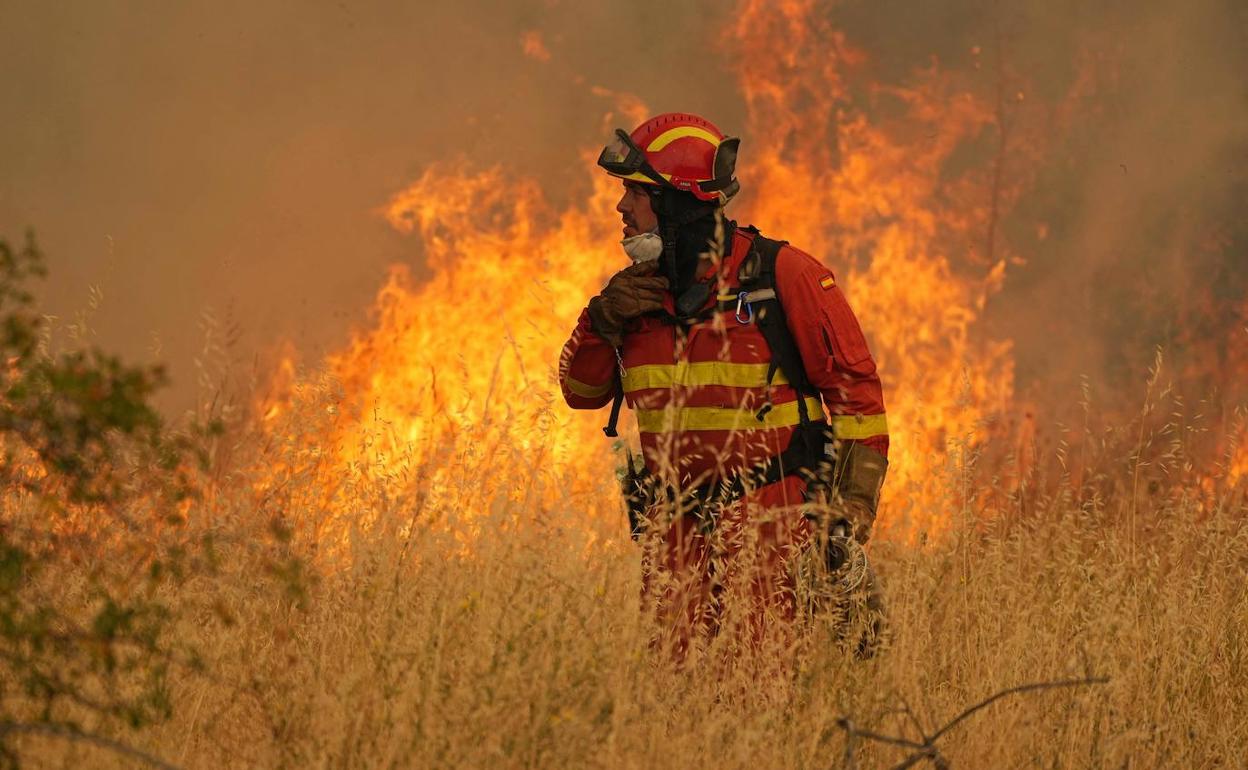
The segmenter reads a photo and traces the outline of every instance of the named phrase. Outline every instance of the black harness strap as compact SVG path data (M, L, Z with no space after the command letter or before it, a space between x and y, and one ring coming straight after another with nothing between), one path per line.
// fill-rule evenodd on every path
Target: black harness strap
M618 437L617 427L623 401L624 401L624 392L621 374L618 364L614 374L613 382L615 390L608 422L603 429L604 434L610 438L614 438Z
M771 409L770 390L776 370L781 371L796 392L799 423L793 434L788 449L761 467L768 483L798 472L804 472L809 476L815 474L824 458L830 431L822 419L812 421L806 402L808 396L819 397L819 392L809 380L797 343L787 325L787 321L776 280L776 264L779 252L787 242L765 238L752 226L753 237L750 250L739 269L738 278L742 290L756 291L771 288L772 297L756 301L756 323L772 354L767 377L767 402L756 415L760 423Z
M776 370L781 371L798 394L798 410L802 426L811 422L805 402L805 396L817 396L818 392L809 381L797 344L788 328L785 314L776 283L776 263L779 251L788 242L772 240L756 234L749 253L743 262L738 278L743 290L772 289L774 296L756 301L756 323L772 354L767 383L770 388ZM758 416L761 421L769 408L769 404Z
M745 229L753 235L751 246L738 271L738 292L761 293L762 297L751 302L755 309L755 323L772 353L767 375L768 401L756 415L760 423L771 409L770 390L776 371L781 371L796 392L799 421L788 447L780 454L752 468L742 471L729 478L682 491L668 490L668 497L689 500L707 514L717 506L728 504L745 495L748 490L774 483L789 475L802 472L812 476L825 459L825 448L831 438L829 427L822 419L812 420L805 402L807 396L818 397L819 392L810 382L797 344L790 331L776 284L776 264L779 251L788 242L764 238L754 226ZM609 422L604 431L608 437L617 437L616 427L623 396L622 380L617 368L616 391ZM736 298L714 303L703 315L731 309L739 302Z
M783 452L753 467L739 472L727 479L711 482L686 491L685 498L694 500L713 515L715 507L729 504L745 496L749 491L778 482L787 476L802 472L814 472L816 467L811 460L811 447L817 446L821 448L828 433L828 425L821 420L797 426L789 445Z
M609 419L607 424L603 429L604 434L610 438L614 438L618 437L617 427L623 401L624 401L624 393L621 378L617 369L614 382L615 388Z

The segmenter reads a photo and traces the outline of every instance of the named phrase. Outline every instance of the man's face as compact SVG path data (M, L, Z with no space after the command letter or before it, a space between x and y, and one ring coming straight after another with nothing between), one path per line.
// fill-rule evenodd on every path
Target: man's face
M623 181L623 194L616 206L616 210L621 214L624 227L623 232L624 238L655 230L658 224L657 216L651 206L651 200L645 185L632 181Z

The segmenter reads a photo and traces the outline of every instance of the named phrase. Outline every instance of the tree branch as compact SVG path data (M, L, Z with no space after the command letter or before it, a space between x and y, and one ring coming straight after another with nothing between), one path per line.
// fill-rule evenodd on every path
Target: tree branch
M836 725L847 733L846 766L852 768L852 744L855 738L863 738L908 749L912 752L891 770L907 770L925 759L930 760L938 770L943 770L949 766L948 762L935 745L936 741L971 716L999 700L1011 695L1057 688L1106 684L1110 678L1089 676L1084 678L1025 684L1015 686L997 692L967 708L929 736L907 704L904 709L923 739L921 743L903 737L891 736L857 728L849 718L840 718Z
M115 740L99 735L55 724L27 723L5 721L0 723L0 738L12 733L23 733L49 736L87 743L98 747L107 749L161 770L181 770L177 766L170 764L159 758Z
M1003 690L968 708L936 732L928 742L933 742L950 730L962 721L996 701L1014 694L1065 687L1088 686L1096 684L1104 684L1109 681L1109 677L1087 677L1087 678L1064 680L1052 682L1024 684Z

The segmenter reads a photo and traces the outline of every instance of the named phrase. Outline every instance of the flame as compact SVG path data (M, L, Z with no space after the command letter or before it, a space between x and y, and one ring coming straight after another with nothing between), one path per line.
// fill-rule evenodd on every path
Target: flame
M941 246L952 233L969 233L983 226L983 215L962 204L974 181L949 186L939 171L957 143L992 123L992 112L930 72L921 87L890 92L933 137L918 146L873 124L847 100L841 72L864 58L811 16L809 3L789 3L779 17L767 13L763 3L746 3L728 34L729 44L758 53L741 61L740 78L750 115L741 177L753 190L736 216L820 256L838 272L871 337L886 387L894 449L891 485L897 500L920 501L912 511L895 503L882 514L881 525L901 520L936 529L945 515L926 481L928 466L949 441L971 436L992 412L1008 404L1012 381L1008 342L975 342L972 331L985 298L1003 280L1003 260L973 279L957 275ZM391 200L384 213L396 230L419 235L432 276L420 284L406 267L395 267L376 301L374 326L325 363L341 387L348 419L335 421L331 443L342 463L380 473L432 440L457 442L472 435L531 459L539 455L556 477L590 490L610 474L610 459L597 428L602 416L572 414L559 399L553 369L559 349L584 303L621 264L614 233L614 184L587 163L594 189L583 205L552 212L535 180L518 179L499 168L469 176L434 168ZM760 43L786 38L794 58L831 40L834 56L806 56L807 66L775 55Z
M324 494L310 503L324 521L317 539L338 540L332 520L345 508L360 510L363 478L397 495L422 489L425 515L460 516L495 505L497 501L470 497L493 487L468 483L476 475L493 473L501 461L533 472L533 482L524 489L502 490L507 499L579 505L592 512L616 511L610 455L599 428L603 416L568 411L559 395L555 370L559 349L585 302L617 268L621 257L613 218L596 215L614 206L615 185L596 178L585 207L554 212L534 181L515 178L499 168L468 175L433 167L393 198L381 212L398 231L419 236L430 276L422 281L405 265L394 266L375 301L371 328L360 331L346 348L328 357L317 375L297 377L281 398L269 399L259 408L280 447L268 454L255 493L267 497L289 477L310 472Z
M950 181L940 171L959 144L995 125L994 111L934 69L920 74L914 87L877 89L877 95L896 103L902 128L875 126L849 98L846 77L867 60L805 0L785 3L778 15L772 2L746 2L727 38L740 53L739 77L749 111L749 134L762 140L750 152L746 174L757 192L751 199L750 214L767 232L776 233L818 256L837 273L871 341L885 386L891 437L889 498L915 502L909 511L895 501L881 510L881 527L906 519L911 526L939 530L947 517L931 474L933 458L943 456L950 442L974 443L992 416L1010 406L1013 378L1009 341L976 340L973 327L988 296L1000 287L1005 275L1005 259L997 255L980 275L958 275L948 257L950 245L971 240L989 228L989 183L973 174ZM776 40L784 40L784 56L774 50Z
M461 431L488 424L496 441L505 441L528 455L544 448L558 467L591 445L594 421L563 408L553 367L560 347L585 302L618 266L614 217L595 217L589 212L612 211L614 184L598 178L584 210L552 212L534 181L511 178L500 168L468 176L433 169L392 199L384 216L400 232L419 233L433 276L425 283L415 281L406 266L395 267L376 301L377 327L358 337L348 349L329 358L328 367L349 395L373 411L373 419L395 427L389 436L370 446L375 457L392 456L437 430ZM353 461L369 461L364 455L347 453Z
M801 0L780 5L748 0L725 33L725 44L735 52L740 86L748 110L739 175L747 191L728 213L817 255L837 273L872 342L885 387L892 439L892 467L878 527L896 532L937 531L947 526L955 502L942 499L932 474L952 447L977 443L1014 396L1010 342L987 338L976 329L985 301L1004 281L1006 257L983 240L1013 191L991 184L985 168L951 176L946 166L956 148L996 126L995 110L934 66L906 88L871 87L871 99L888 102L890 118L876 120L850 98L847 82L867 60ZM280 430L317 434L316 462L327 476L344 466L396 485L418 464L438 486L452 488L456 477L510 452L509 461L540 471L543 500L575 499L588 510L616 513L610 448L598 429L605 415L574 413L562 404L554 374L558 353L585 302L625 262L615 242L617 183L597 171L588 152L581 156L592 188L584 200L560 211L548 204L538 183L500 168L470 174L433 167L391 200L382 213L396 230L418 237L430 275L421 280L407 266L395 266L375 302L372 326L325 362L324 379L305 378L305 392L331 393L337 407L294 419L295 406L267 406L269 415L288 415ZM607 125L633 125L646 111L638 99L597 89L623 105L624 116L608 116ZM451 501L445 505L470 506L488 501Z
M548 62L551 58L551 54L544 41L543 37L539 31L533 30L529 30L522 34L521 39L521 49L525 56L540 62Z
M1240 447L1229 468L1228 475L1229 483L1232 485L1236 484L1242 479L1248 476L1248 444L1240 446Z

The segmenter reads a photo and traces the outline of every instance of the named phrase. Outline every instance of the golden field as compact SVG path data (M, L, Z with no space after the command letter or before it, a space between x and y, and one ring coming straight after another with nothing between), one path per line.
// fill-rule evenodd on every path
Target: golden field
M817 622L803 625L791 643L753 647L727 631L681 668L648 648L653 627L639 608L640 562L608 485L580 496L549 494L550 477L514 449L485 442L490 426L476 425L450 458L427 446L384 480L358 470L340 475L332 510L317 465L277 441L233 445L233 471L212 478L212 492L189 510L190 530L216 532L220 567L158 590L178 614L170 639L202 655L205 670L171 669L172 719L135 732L87 717L83 725L183 767L893 767L912 754L909 749L860 737L847 753L845 725L920 742L969 706L1014 685L1101 676L1108 682L1008 696L971 716L934 742L949 767L1242 767L1248 754L1248 531L1244 485L1227 476L1195 483L1175 430L1156 412L1096 438L1078 485L1071 481L1067 452L1041 457L1023 485L989 469L993 446L953 446L939 474L948 528L941 536L875 539L867 548L887 587L889 640L875 659L858 661ZM80 741L25 735L17 745L31 767L129 767L134 762ZM45 572L39 589L57 603L89 602L71 576L94 556L66 548L65 573ZM309 566L302 599L269 588L277 553L298 555ZM322 393L313 393L288 414L289 426L312 424L327 412ZM280 543L267 535L276 515L294 528ZM96 537L94 559L125 550Z
M776 628L757 645L729 625L681 667L651 648L656 626L640 605L641 551L629 538L613 475L624 452L601 437L602 414L574 415L562 404L555 376L560 348L585 303L623 263L614 208L619 189L593 166L598 140L655 112L635 95L574 80L603 114L601 137L577 137L559 152L587 169L584 183L551 194L551 180L458 160L451 146L377 211L408 245L351 341L305 369L289 355L271 373L240 375L230 328L210 330L199 379L211 392L196 419L224 423L191 481L197 495L172 504L136 471L124 508L78 506L9 486L0 498L0 534L39 559L27 583L13 578L11 553L0 553L0 620L53 608L63 616L47 634L0 627L0 743L27 767L133 767L150 760L178 767L613 768L1248 768L1248 423L1243 400L1248 344L1237 167L1219 132L1235 133L1216 89L1208 115L1158 103L1137 65L1164 58L1173 12L1143 14L1145 35L1128 46L1113 14L1066 59L1047 38L1016 54L1010 26L994 16L974 45L894 68L850 39L826 2L742 0L714 26L739 93L742 194L728 214L818 256L835 272L868 335L886 392L891 467L869 556L883 583L888 614L886 641L873 659L858 660L823 616ZM89 632L108 595L153 606L155 638ZM158 719L136 730L102 705L147 694ZM1123 132L1137 100L1176 131ZM278 292L300 293L300 254L290 253ZM19 675L37 666L42 684L73 684L49 699ZM1051 83L1028 70L1025 55L1063 67ZM1205 91L1167 72L1160 84L1185 94ZM1201 166L1171 153L1192 146ZM620 434L637 442L627 413Z

